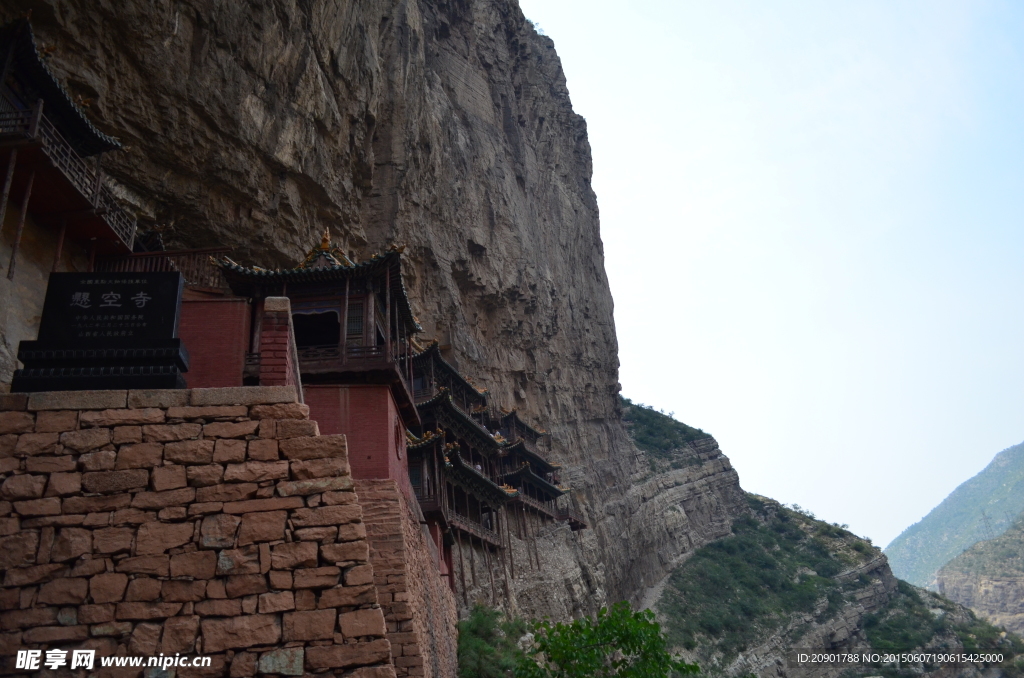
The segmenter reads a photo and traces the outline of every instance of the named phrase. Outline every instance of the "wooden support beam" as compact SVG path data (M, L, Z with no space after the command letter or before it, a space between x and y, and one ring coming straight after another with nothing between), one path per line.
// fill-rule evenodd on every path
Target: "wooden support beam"
M0 193L0 230L2 230L11 187L16 164L17 154L17 149L12 149L10 155L2 193Z
M66 231L66 220L62 220L58 236L58 238L52 270L52 272L56 272L61 258Z
M8 268L7 278L12 281L15 273L16 257L19 250L24 228L28 205L33 187L35 173L34 169L30 174L28 183L22 201L18 224L12 248L11 256ZM62 227L62 238L63 236L63 225Z

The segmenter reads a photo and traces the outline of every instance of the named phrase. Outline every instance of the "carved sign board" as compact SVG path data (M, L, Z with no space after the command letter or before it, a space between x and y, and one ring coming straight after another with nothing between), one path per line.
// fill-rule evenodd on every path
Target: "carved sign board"
M183 288L183 277L178 273L157 272L153 273L51 273L45 300L38 341L49 347L64 345L68 347L136 348L166 346L169 340L176 338Z
M183 373L188 370L188 354L177 335L184 281L180 273L159 272L127 273L54 273L50 276L37 340L20 342L18 356L25 368L15 371L11 391L51 391L56 390L185 388Z

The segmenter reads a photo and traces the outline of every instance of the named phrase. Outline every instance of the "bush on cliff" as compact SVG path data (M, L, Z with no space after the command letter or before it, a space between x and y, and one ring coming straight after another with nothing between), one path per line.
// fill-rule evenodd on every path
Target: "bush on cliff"
M673 462L673 467L679 468L686 463L678 458L677 452L696 440L712 437L700 429L694 428L674 419L671 413L667 414L652 407L638 403L633 403L630 399L622 397L621 401L623 421L626 423L630 436L638 448L659 459Z
M523 653L517 646L518 639L526 634L526 623L520 620L505 619L499 611L477 604L473 608L469 617L459 622L458 648L459 678L504 678L511 675Z

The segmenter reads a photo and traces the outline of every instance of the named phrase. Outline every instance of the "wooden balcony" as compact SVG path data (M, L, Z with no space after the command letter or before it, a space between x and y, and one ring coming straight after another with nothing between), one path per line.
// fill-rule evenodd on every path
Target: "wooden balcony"
M65 224L67 237L82 241L95 240L100 253L131 252L136 232L136 220L120 206L104 180L98 164L82 159L43 113L41 100L29 109L19 102L13 103L5 92L5 105L0 108L0 160L5 166L11 152L18 152L12 194L24 194L29 188L29 177L33 176L28 210L37 220L56 225Z
M519 501L527 507L535 512L546 516L554 520L559 520L558 510L548 503L541 502L531 497L521 491L512 501Z
M584 514L573 506L559 507L557 514L557 519L561 521L568 521L572 530L586 529L588 526Z
M451 511L446 511L446 517L451 528L459 530L466 534L479 539L497 548L502 548L502 541L497 533L466 517L455 513Z
M185 250L138 253L120 256L103 257L96 260L95 271L100 272L180 272L189 286L222 289L228 287L220 268L213 263L212 258L229 253L230 248L206 248Z

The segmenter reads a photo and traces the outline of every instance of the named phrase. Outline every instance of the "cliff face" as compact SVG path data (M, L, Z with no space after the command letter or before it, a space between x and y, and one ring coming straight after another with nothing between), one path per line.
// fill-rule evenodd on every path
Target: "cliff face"
M1024 518L1018 517L1018 521L998 538L978 543L945 565L937 574L938 589L943 595L971 609L980 616L1017 634L1024 634Z
M541 572L517 572L511 605L524 614L566 616L614 599L635 598L660 580L681 554L727 532L731 517L745 510L736 474L712 440L695 449L700 459L687 468L651 475L645 458L630 443L620 419L612 299L605 274L585 121L573 112L555 47L526 21L514 0L288 1L260 0L243 4L213 0L100 3L78 0L15 0L0 10L4 21L30 8L38 40L55 49L50 64L85 101L98 127L119 137L127 148L105 160L105 168L146 227L159 228L170 247L232 246L235 259L266 265L292 265L327 226L359 257L402 242L412 264L405 280L427 337L437 337L459 369L490 390L493 400L551 431L551 456L562 464L592 528L573 535L563 526L540 533Z

